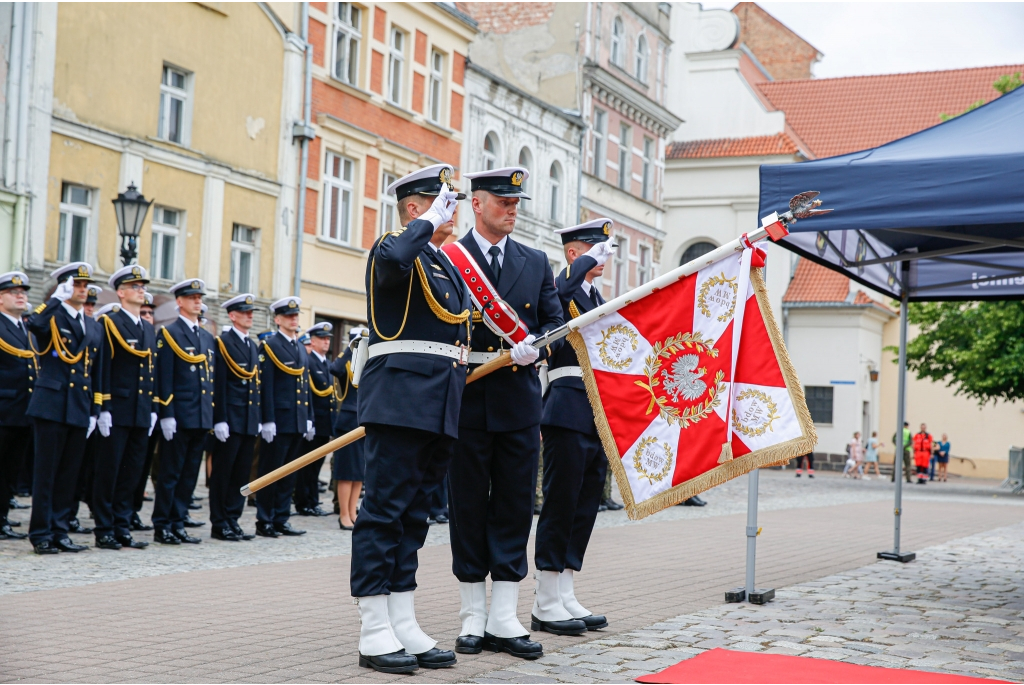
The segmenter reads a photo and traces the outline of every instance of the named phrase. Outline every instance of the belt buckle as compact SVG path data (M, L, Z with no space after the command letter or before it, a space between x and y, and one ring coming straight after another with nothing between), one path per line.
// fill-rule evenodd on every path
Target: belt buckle
M469 361L469 354L470 350L468 346L460 345L459 348L459 357L458 364L464 366L468 365Z

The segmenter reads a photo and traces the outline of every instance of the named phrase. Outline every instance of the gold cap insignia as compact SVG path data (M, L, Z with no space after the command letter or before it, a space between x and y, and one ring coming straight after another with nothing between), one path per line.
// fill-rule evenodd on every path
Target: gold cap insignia
M289 308L293 308L297 307L297 304L295 300L289 300L288 305Z
M22 285L22 280L20 276L16 275L12 277L11 282L14 285Z
M523 181L523 172L518 172L513 173L511 177L511 184L514 186L521 186Z
M253 298L250 296L245 298L245 304L249 305L253 304Z
M452 184L452 169L449 167L444 167L440 170L439 177L439 181L443 184Z
M603 226L603 231L604 235L609 236L610 234L611 223L609 222L605 222Z
M194 280L191 284L191 288L194 289L200 289L200 284L198 280Z
M141 277L141 270L137 266L132 268L132 272L131 272L133 277Z
M331 323L327 322L326 322L323 327L325 331L330 331L333 329L333 325Z
M116 313L120 311L120 306L116 304L114 306L113 304L112 310L115 314Z
M79 277L88 278L89 274L88 268L84 265L79 265L77 274Z

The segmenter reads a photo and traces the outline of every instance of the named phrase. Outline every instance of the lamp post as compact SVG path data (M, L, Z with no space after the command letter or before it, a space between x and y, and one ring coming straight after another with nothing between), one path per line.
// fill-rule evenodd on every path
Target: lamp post
M137 239L152 201L147 201L141 193L139 193L134 183L130 183L125 192L119 194L113 201L119 234L122 240L121 251L121 259L124 266L131 264L137 258Z

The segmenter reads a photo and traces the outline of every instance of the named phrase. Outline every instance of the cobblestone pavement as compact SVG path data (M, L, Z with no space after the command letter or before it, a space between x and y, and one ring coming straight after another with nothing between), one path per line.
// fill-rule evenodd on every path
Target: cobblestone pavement
M536 662L524 662L474 678L477 683L628 682L641 675L658 671L711 648L815 657L865 665L946 672L1024 682L1024 524L1016 524L920 550L916 561L906 565L886 561L779 590L776 600L767 605L727 604L662 621L638 630L600 638L551 653Z
M324 558L348 555L351 550L351 533L339 530L336 517L294 517L293 525L309 532L304 536L273 539L258 538L247 543L230 543L209 539L209 525L190 531L204 540L201 545L173 546L152 545L146 550L123 550L116 552L93 549L83 553L43 557L33 554L27 541L0 541L0 595L204 570ZM759 512L767 512L873 502L892 502L892 485L888 480L852 481L827 472L814 479L795 479L791 470L761 472ZM724 484L704 495L710 504L705 508L673 507L641 521L629 521L624 511L600 513L597 529L734 515L746 512L747 480L744 476ZM1011 497L996 488L997 482L965 480L905 488L907 501L975 502L983 497L1000 504L1024 506L1024 499ZM448 545L449 539L447 526L432 526L425 545ZM255 508L246 507L241 523L251 533L255 527ZM23 520L22 530L27 532L29 510L12 511L12 518ZM194 518L205 520L208 515L207 499L202 499L203 510L192 513ZM331 493L320 495L325 510L331 508ZM93 535L75 536L79 543L92 544ZM153 503L147 503L141 515L148 522ZM152 542L152 533L135 533L137 539ZM88 509L82 506L83 522L89 526ZM207 496L201 484L196 495ZM325 466L321 479L331 477Z

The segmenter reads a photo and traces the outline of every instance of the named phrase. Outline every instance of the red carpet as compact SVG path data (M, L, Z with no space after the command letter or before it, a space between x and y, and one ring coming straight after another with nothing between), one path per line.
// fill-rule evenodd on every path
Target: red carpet
M716 648L681 662L658 673L635 678L637 682L659 684L690 683L925 683L992 683L1005 681L913 670L866 666L816 658L725 650Z

